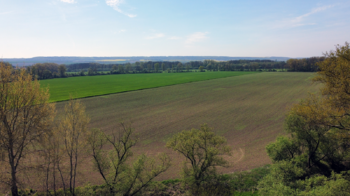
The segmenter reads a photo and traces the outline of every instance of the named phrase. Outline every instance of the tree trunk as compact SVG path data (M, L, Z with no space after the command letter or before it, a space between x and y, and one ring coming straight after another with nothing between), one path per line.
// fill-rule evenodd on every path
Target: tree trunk
M11 185L11 190L12 196L16 196L20 195L18 193L17 180L16 175L16 171L14 170L16 170L14 166L11 166L11 178L12 176Z

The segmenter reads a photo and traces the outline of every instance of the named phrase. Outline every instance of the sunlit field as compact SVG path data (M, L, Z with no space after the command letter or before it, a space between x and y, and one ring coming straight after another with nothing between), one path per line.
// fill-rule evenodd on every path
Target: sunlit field
M49 87L51 96L50 99L51 102L68 100L71 94L75 98L81 98L102 95L138 90L159 87L172 85L207 80L227 77L244 75L256 73L257 72L192 72L188 73L168 73L146 74L127 74L109 75L91 76L60 78L40 81L42 87Z
M91 119L90 128L97 128L107 132L116 128L120 120L133 121L133 126L140 137L139 145L134 149L135 155L143 153L150 155L155 155L161 152L166 152L171 155L173 166L158 179L166 179L179 177L182 160L181 156L164 147L166 142L172 135L185 129L198 128L201 124L206 123L217 133L225 137L234 150L233 156L227 158L233 163L233 167L219 170L227 173L255 168L266 164L271 163L265 151L266 144L275 140L278 135L285 134L283 130L283 122L287 111L290 106L307 96L308 92L315 92L320 86L311 82L312 73L300 73L280 72L266 73L244 75L240 76L197 82L123 93L88 98L80 100L86 105L86 109ZM82 182L91 181L101 182L99 174L90 172L87 176L81 178ZM90 162L86 161L84 171L91 171ZM61 102L56 105L61 112L65 102ZM167 74L155 74L161 76Z

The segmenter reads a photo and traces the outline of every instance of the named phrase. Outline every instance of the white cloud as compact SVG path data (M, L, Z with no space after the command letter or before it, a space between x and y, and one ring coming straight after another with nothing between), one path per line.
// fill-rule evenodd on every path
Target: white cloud
M126 32L126 30L124 29L122 29L117 32L121 33Z
M176 36L172 36L168 39L173 40L178 40L183 38Z
M106 4L111 7L115 10L122 14L123 14L131 18L135 17L138 15L130 14L125 12L120 9L120 5L124 3L124 0L106 0Z
M292 23L299 23L305 19L303 18L305 18L313 14L326 10L330 8L334 7L334 5L327 5L329 6L324 6L315 8L311 10L311 12L305 14L297 17L291 20Z
M207 32L197 32L192 34L188 36L187 37L187 38L185 42L187 44L191 44L196 42L200 42L208 38L206 35L209 33Z
M161 38L165 36L163 33L159 33L157 34L156 34L152 36L146 37L146 39L152 39Z
M75 0L61 0L62 2L67 3L75 3Z
M275 24L275 28L282 28L289 27L287 28L294 27L309 25L315 25L315 23L304 23L305 19L311 15L316 14L316 13L324 11L330 8L334 7L334 5L329 5L325 6L317 7L313 9L309 12L300 16L290 19L284 20L279 23L278 22L276 26Z

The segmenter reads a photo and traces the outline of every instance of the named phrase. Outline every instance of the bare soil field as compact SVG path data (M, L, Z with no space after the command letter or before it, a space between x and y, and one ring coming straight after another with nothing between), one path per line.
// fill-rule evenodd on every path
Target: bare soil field
M139 145L133 149L134 156L143 153L153 156L161 152L166 152L171 156L173 165L166 173L159 177L159 180L179 177L180 168L183 160L181 156L164 147L166 142L174 134L186 129L197 128L203 123L207 123L216 133L225 137L234 150L233 156L228 158L234 166L227 168L221 168L222 172L228 173L236 171L247 170L271 163L265 151L265 146L279 135L285 134L283 130L283 122L288 108L301 99L307 96L308 92L316 92L319 87L318 83L313 85L309 78L313 78L313 73L289 73L285 72L271 73L265 73L245 75L177 85L151 89L136 91L82 99L82 103L86 104L86 109L91 119L90 128L99 128L107 133L118 126L121 119L133 121L133 126L140 137ZM87 159L83 163L79 183L89 182L93 184L102 182L98 173L91 172L91 161ZM56 104L58 110L62 111L65 101Z

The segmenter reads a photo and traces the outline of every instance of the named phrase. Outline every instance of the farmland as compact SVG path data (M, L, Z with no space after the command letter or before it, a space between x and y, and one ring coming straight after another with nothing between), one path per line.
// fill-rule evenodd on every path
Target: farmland
M141 74L121 74L115 75L93 76L76 77L45 80L40 81L41 85L45 87L49 86L51 96L50 99L51 102L69 100L70 94L76 98L81 98L123 92L145 89L166 86L185 83L207 80L226 77L237 76L255 73L257 72L191 72L187 73Z
M234 150L233 156L228 158L235 166L220 170L225 173L251 169L271 162L265 151L266 144L275 140L276 136L283 134L283 123L286 112L291 105L298 102L302 98L306 97L308 92L316 92L319 86L311 83L310 78L314 75L310 73L294 73L284 72L266 73L242 75L238 77L231 77L183 84L137 91L86 98L82 100L91 119L90 128L99 128L107 133L116 127L121 119L133 121L133 126L140 137L139 145L133 150L136 155L143 153L154 156L160 152L168 152L172 159L173 166L158 179L178 178L182 160L181 156L164 147L165 143L169 137L184 129L198 128L201 124L206 123L217 133L225 137ZM84 164L85 177L81 176L80 180L98 183L100 178L99 174L91 172L91 165ZM52 96L57 100L62 100L59 95L50 84ZM56 106L59 114L66 102L59 102ZM86 83L89 78L95 79L95 77L81 77ZM146 74L139 77L146 77L151 74Z

